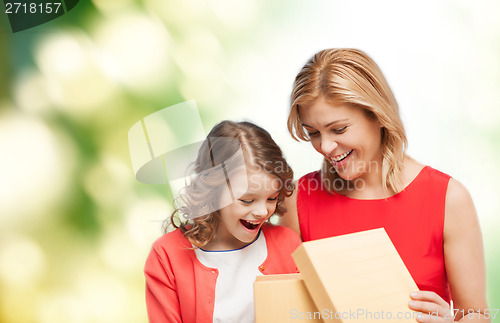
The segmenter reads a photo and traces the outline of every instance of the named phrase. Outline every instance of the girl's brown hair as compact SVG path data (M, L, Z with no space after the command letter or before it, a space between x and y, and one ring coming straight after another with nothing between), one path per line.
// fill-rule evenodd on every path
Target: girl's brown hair
M231 161L240 147L241 149L246 167L253 167L277 178L280 182L280 187L275 214L281 215L284 211L283 200L291 195L294 189L293 178L293 171L284 158L281 150L267 131L256 125L249 122L241 122L223 121L213 127L199 150L197 158L194 164L195 179L186 187L181 197L183 206L176 208L170 218L170 222L175 228L179 228L187 239L196 247L201 247L205 245L215 237L220 221L220 214L217 207L206 203L215 203L209 196L222 193L223 189L230 185L228 179L220 176L208 176L206 170L222 167L224 171L231 166ZM176 214L184 215L193 220L181 220ZM205 214L203 209L216 210ZM191 216L201 212L202 216ZM163 231L167 232L166 226ZM228 138L233 140L223 140Z
M321 96L329 103L348 104L362 108L367 116L377 120L382 126L381 130L382 140L382 177L384 188L395 193L399 192L402 187L402 168L407 142L404 128L400 118L398 104L385 78L376 63L365 53L356 49L327 49L319 52L310 59L296 76L291 97L291 108L288 120L288 129L294 139L299 140L309 141L310 139L301 124L299 116L299 108L305 108ZM323 183L328 190L333 191L335 186L329 184L341 179L327 159L323 160L322 172Z

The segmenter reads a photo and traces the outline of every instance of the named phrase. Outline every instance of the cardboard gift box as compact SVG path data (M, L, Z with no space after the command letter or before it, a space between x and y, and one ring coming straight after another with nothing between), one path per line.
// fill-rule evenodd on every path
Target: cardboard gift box
M410 291L419 290L384 229L380 228L346 235L305 242L292 254L301 275L275 275L258 277L254 286L256 319L256 323L279 322L295 322L303 320L311 322L416 322L417 313L409 309L408 304Z
M306 287L319 311L332 313L327 317L323 316L324 322L416 322L416 312L409 309L410 293L418 288L386 232L382 228L302 243L292 255L303 277Z
M312 299L305 286L301 274L286 274L282 275L275 275L257 276L254 286L255 312L256 323L293 322L297 322L297 320L305 319L309 322L324 322L317 316L313 316L317 311Z

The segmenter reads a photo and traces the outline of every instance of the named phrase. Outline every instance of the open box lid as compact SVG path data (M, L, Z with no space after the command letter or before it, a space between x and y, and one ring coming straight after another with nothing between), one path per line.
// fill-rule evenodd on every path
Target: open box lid
M327 311L332 314L327 318L323 317L325 322L416 322L417 313L409 309L410 293L418 288L386 232L383 228L371 230L323 239L304 242L292 255L303 277L306 286L319 312Z

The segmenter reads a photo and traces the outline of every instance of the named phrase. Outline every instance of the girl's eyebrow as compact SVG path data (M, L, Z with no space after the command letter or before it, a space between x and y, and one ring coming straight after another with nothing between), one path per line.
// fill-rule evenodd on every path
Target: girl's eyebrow
M252 193L246 192L241 196L244 197L253 197L257 195L257 193ZM272 194L271 195L271 196L279 193L280 191L280 189L279 189Z

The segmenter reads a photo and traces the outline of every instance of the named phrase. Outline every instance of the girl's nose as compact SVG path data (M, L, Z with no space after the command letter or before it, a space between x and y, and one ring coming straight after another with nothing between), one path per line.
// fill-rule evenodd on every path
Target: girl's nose
M322 138L321 145L320 149L323 154L328 156L332 155L333 151L337 148L338 145L336 141L331 140L327 138Z
M256 203L252 213L255 217L259 218L267 216L268 212L265 201L264 203Z

